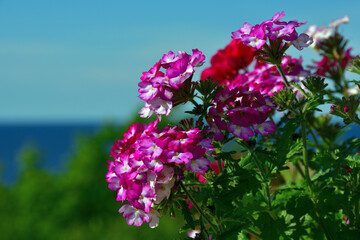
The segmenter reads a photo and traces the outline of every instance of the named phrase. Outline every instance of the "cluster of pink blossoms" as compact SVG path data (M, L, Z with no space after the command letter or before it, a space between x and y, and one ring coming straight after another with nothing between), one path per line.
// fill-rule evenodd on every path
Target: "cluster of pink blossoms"
M321 60L319 61L313 61L314 65L315 66L311 66L311 68L315 69L315 74L320 76L329 77L333 76L333 75L337 74L339 66L343 69L344 69L350 65L350 61L355 59L355 57L351 54L352 48L348 48L348 49L344 51L341 61L340 65L339 62L334 59L332 59L327 56L323 56Z
M163 56L148 72L144 72L141 78L142 81L138 84L140 93L139 98L146 102L144 108L139 112L143 118L149 117L154 113L159 116L162 115L167 115L170 113L173 106L172 100L173 96L173 91L179 91L179 90L187 79L191 78L196 68L200 66L204 63L205 57L199 49L193 49L193 54L192 55L179 51L177 56L171 51ZM165 73L159 70L161 67L165 69Z
M237 87L246 87L253 91L260 91L261 94L265 94L269 96L273 96L275 92L276 92L285 87L284 81L276 68L273 64L269 64L263 61L257 61L254 66L254 70L243 74L240 74L234 78L234 80L230 82L229 88L231 89ZM310 75L310 71L305 70L302 65L303 60L300 56L299 60L288 55L282 59L280 66L289 82L299 82L304 81L306 77Z
M222 130L227 130L234 135L234 136L248 141L250 137L254 136L254 132L263 136L275 131L275 124L271 121L266 121L270 112L272 111L273 104L268 96L264 96L258 91L249 91L247 88L239 87L232 89L226 87L219 91L213 101L213 105L209 110L209 118L208 120L210 127L209 131L213 133L215 141L221 141L224 137Z
M112 147L111 156L115 161L108 161L108 171L106 178L110 189L117 192L117 200L123 202L126 200L131 204L126 204L121 207L119 211L126 218L129 225L139 226L144 222L149 222L150 227L157 227L160 213L156 209L156 205L161 203L164 199L168 199L177 177L175 173L184 170L195 172L203 172L207 171L211 161L203 157L213 149L210 139L203 139L199 129L192 129L184 131L175 126L174 128L166 127L161 131L156 127L157 121L147 125L143 125L138 123L130 126L128 131L123 135L124 139L116 141Z
M312 39L308 35L304 33L298 35L295 28L305 24L297 21L298 20L294 20L287 22L279 21L286 15L282 12L274 15L271 20L268 20L254 26L250 25L251 24L245 22L242 28L232 33L232 39L238 39L246 45L257 49L261 49L267 41L267 39L274 41L280 39L291 42L298 50L302 50L303 48L308 46L312 43Z

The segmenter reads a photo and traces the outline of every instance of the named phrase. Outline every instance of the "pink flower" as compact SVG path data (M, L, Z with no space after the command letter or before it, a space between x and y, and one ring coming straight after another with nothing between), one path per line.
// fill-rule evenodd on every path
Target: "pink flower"
M210 165L210 161L208 159L204 158L199 158L201 159L194 159L190 160L187 164L185 164L186 169L193 172L204 172L208 170L208 166Z
M347 226L348 224L349 226L350 222L349 218L345 215L343 218L343 220Z
M149 224L150 228L154 228L158 226L159 224L159 218L160 214L157 210L151 209L148 214L150 219L150 220Z
M341 64L336 60L332 59L327 56L323 56L323 58L319 61L313 61L314 65L313 66L309 66L309 68L316 69L315 74L326 77L332 78L332 76L336 76L337 73L338 75L338 69L340 66L343 70L344 69L349 66L351 59L352 61L355 57L350 53L352 49L353 48L347 48L343 53Z
M177 164L185 164L189 162L189 160L193 158L193 157L192 153L189 152L181 153L173 151L166 151L166 155L168 156L169 160L168 160L170 163L173 162Z
M268 114L272 111L270 98L261 94L259 91L251 91L244 87L234 87L233 89L231 85L217 92L215 99L213 101L213 105L209 110L209 115L208 122L210 126L209 132L213 134L214 140L221 141L224 136L221 130L226 130L226 129L236 137L243 139L247 141L254 135L254 131L260 131L260 134L266 135L271 132L270 127L271 123L265 123L265 125L260 125L265 122L268 117ZM265 126L266 130L263 130Z
M271 20L267 20L258 25L252 26L248 23L244 23L243 27L236 31L232 33L232 38L237 39L242 42L247 46L255 48L259 50L267 43L267 40L271 41L275 41L279 39L287 41L294 41L298 39L298 33L296 32L295 28L305 24L296 20L294 20L287 22L279 22L285 16L284 12L274 14ZM307 46L304 42L303 36L299 41L302 47ZM299 44L295 43L294 46L298 48ZM308 43L309 39L305 42ZM272 44L267 44L270 46Z
M270 96L274 95L274 93L281 89L285 86L281 76L274 65L263 62L257 61L254 66L254 70L244 74L239 74L231 83L229 87L231 88L242 87L248 87L252 91L258 91L262 94ZM311 73L303 69L302 62L302 58L297 59L292 57L288 55L282 59L281 66L286 77L289 81L296 82L300 82L304 80Z
M276 125L271 121L267 121L260 124L256 124L252 125L253 128L255 133L257 133L263 136L267 135L271 133L275 132L276 128Z
M229 129L228 129L233 135L237 137L245 140L248 141L250 137L252 137L254 134L252 130L250 128L246 127L242 127L238 125L231 123L229 123Z
M143 118L149 117L154 113L159 116L163 115L167 115L170 113L173 106L172 100L173 96L173 91L179 90L187 79L191 78L194 73L196 68L200 66L204 63L205 57L199 49L193 49L193 53L191 56L185 52L178 52L177 57L171 50L167 55L165 54L160 61L155 64L148 72L144 72L141 78L142 81L138 84L140 93L139 98L146 102L144 108L139 112ZM165 73L161 71L161 67L167 71Z
M211 163L210 166L213 171L218 175L220 174L220 172L219 165L217 161L215 161ZM224 161L221 161L221 165L223 169L224 167Z
M125 205L120 209L120 213L124 212L123 216L127 218L128 224L140 225L144 222L149 222L150 227L154 227L158 225L158 214L155 210L157 205L161 203L164 199L168 199L174 186L175 180L179 177L173 175L176 173L180 175L184 169L195 172L206 171L210 162L205 158L208 153L213 150L213 146L210 140L203 139L200 129L191 129L187 131L183 131L178 127L166 127L160 131L156 126L158 121L147 124L132 124L127 132L123 134L123 139L115 141L110 155L115 161L108 161L108 172L106 175L106 180L110 189L117 192L117 201L128 201L130 205Z
M156 204L160 204L164 199L168 199L171 193L171 190L174 185L175 181L175 180L173 177L169 182L165 183L160 183L155 185L156 193L155 202Z
M201 232L199 229L194 229L196 230L192 230L188 231L187 236L190 238L195 239L197 235Z
M119 213L123 213L123 215L127 220L128 225L130 225L141 226L143 222L149 222L150 219L149 218L148 214L147 214L143 211L126 204L127 205L123 205L119 210Z

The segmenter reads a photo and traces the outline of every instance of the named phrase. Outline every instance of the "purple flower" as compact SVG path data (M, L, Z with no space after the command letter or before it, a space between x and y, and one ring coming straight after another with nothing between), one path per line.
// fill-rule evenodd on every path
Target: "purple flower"
M291 44L295 45L293 46L299 50L301 50L305 47L307 47L309 46L313 43L313 39L306 34L305 33L301 33L297 39L291 42L293 43Z
M252 126L254 130L254 132L259 134L263 136L267 135L271 133L275 132L276 128L276 125L271 121L267 121L260 124L255 124Z

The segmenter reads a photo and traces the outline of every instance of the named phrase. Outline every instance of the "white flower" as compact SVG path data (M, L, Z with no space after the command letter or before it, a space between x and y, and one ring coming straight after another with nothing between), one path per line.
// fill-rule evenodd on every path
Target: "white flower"
M347 23L349 22L349 18L346 14L343 18L337 19L333 21L329 24L329 27L337 27L341 24L343 23Z

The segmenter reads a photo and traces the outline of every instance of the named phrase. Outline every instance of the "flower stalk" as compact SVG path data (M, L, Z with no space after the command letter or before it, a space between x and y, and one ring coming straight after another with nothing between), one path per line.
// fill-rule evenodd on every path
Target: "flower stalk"
M219 230L218 229L212 222L201 208L197 203L196 201L191 194L186 188L182 182L181 183L181 180L179 184L182 189L189 198L190 200L193 204L195 208L199 213L205 220L210 226L215 233L217 234Z

